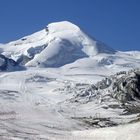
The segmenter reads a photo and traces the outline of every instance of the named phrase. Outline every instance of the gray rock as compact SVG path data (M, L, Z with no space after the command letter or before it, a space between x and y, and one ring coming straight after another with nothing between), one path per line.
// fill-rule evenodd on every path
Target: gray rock
M10 71L16 67L18 67L18 64L13 60L8 58L1 54L0 55L0 71L5 71L10 70Z
M139 100L140 98L140 72L138 69L137 71L133 70L133 72L131 69L131 72L129 72L121 77L120 78L116 78L114 84L113 82L112 92L112 96L121 101L124 102L136 100Z

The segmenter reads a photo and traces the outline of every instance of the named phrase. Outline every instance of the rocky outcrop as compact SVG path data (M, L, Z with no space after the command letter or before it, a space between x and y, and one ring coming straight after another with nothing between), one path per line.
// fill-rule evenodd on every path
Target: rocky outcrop
M122 71L117 73L116 74L104 79L96 84L95 85L96 89L98 89L98 92L103 93L101 92L106 92L106 90L110 93L112 97L124 103L129 101L133 101L140 100L140 69L134 69L127 72L126 71Z
M138 100L140 99L140 70L138 69L134 70L132 70L125 74L121 77L117 78L119 77L114 78L113 84L112 87L112 96L117 99L123 102Z
M18 67L19 67L17 63L12 59L10 59L1 54L0 55L0 71L10 71Z

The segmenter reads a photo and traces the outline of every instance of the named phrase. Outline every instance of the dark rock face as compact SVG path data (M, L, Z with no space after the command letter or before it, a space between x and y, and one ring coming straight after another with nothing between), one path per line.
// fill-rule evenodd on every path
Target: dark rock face
M22 55L16 62L21 65L24 65L32 59L24 55Z
M131 101L135 100L139 100L140 98L140 70L133 70L129 72L123 76L119 78L116 78L113 84L112 89L112 96L117 99L123 102Z
M111 79L107 78L104 79L96 84L96 86L97 88L102 90L107 88L111 85L112 81Z
M19 65L13 60L5 57L4 55L0 54L0 71L10 70L15 67Z
M6 57L0 54L0 70L5 70L7 65L7 59L5 58Z

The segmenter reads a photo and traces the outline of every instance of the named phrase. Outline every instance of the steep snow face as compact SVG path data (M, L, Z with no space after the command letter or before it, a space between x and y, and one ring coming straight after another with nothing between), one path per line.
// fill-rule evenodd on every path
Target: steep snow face
M62 39L58 38L57 38L55 39L54 39L52 43L51 43L39 54L35 56L33 60L29 61L26 65L27 66L34 66L49 67L53 66L54 67L58 67L68 63L70 63L82 57L86 57L87 55L80 50L74 46L73 45L72 43L67 40Z
M3 54L19 62L24 61L23 65L24 64L26 64L26 66L33 66L50 67L63 66L64 64L71 63L75 61L80 58L88 57L92 57L100 53L114 53L115 51L99 41L93 40L89 37L75 25L67 21L62 21L64 22L58 22L49 24L44 30L40 31L29 36L27 36L21 39L7 44L2 47L4 49L4 53ZM26 60L23 59L26 58Z

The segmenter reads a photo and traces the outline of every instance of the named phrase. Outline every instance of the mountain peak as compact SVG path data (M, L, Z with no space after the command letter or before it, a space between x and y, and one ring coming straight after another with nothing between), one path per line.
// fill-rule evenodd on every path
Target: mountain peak
M80 30L80 28L74 24L68 21L62 21L60 22L56 22L48 24L47 28L49 29L50 33L58 32L62 31L71 30L75 30L73 31L78 30L76 31Z

